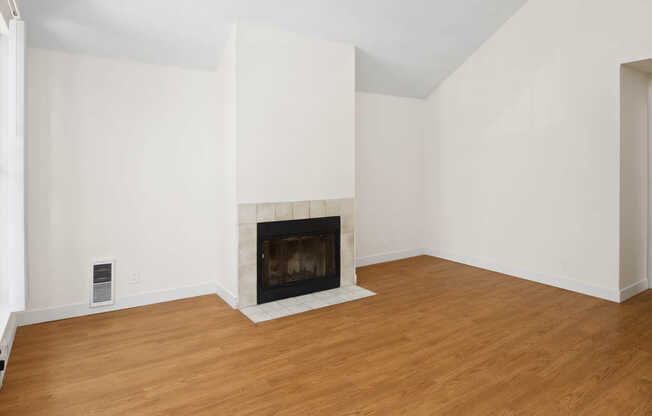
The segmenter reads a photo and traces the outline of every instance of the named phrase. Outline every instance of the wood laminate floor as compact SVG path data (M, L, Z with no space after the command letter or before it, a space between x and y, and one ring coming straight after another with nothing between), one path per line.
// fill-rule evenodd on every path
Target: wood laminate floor
M440 415L652 415L652 291L644 292L621 305L442 260L425 256L358 269L358 284L376 292L375 296L256 325L214 295L19 328L0 399L0 415Z

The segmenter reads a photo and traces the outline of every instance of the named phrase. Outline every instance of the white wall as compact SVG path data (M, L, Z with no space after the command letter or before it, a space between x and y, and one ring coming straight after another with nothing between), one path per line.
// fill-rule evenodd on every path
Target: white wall
M426 147L427 246L432 253L615 300L619 299L619 227L620 147L619 108L620 64L652 56L651 2L636 1L531 0L516 14L429 97L429 130Z
M238 202L245 203L351 198L355 196L355 51L352 45L323 41L249 24L237 24L237 86Z
M12 17L11 9L8 2L0 2L0 36L5 35L9 32L9 23Z
M0 101L0 150L0 264L0 333L3 331L7 316L1 316L3 309L9 310L9 289L8 260L8 173L8 122L9 114L8 105L9 53L9 39L7 35L0 32Z
M249 25L241 25L233 31L217 72L196 71L34 49L29 50L28 222L30 310L20 321L24 323L88 313L91 262L97 259L116 258L116 308L214 290L233 305L237 300L237 202L342 198L354 196L355 121L354 48L349 45L325 42ZM134 272L139 283L129 283Z
M214 287L220 269L219 258L221 225L219 221L224 211L220 189L219 143L216 122L217 78L215 73L180 69L34 49L28 51L28 187L27 197L30 309L48 308L65 305L88 305L91 262L98 258L116 258L116 296L118 300L140 294L194 287ZM127 284L130 273L139 274L140 284Z
M220 163L215 167L220 169L220 185L216 191L221 191L220 196L223 206L224 216L220 218L223 229L222 247L219 254L223 259L223 268L218 275L218 294L235 306L238 296L238 283L237 279L238 265L238 239L237 186L236 182L237 170L236 104L237 87L236 78L236 36L235 25L230 29L230 35L226 43L217 71L217 79L218 85L216 98L218 105L216 112L219 133L216 139L220 144Z
M423 193L423 141L425 100L366 93L357 93L356 98L356 145L356 217L358 266L421 254L423 247L424 198Z
M623 65L621 75L621 128L620 163L620 289L625 289L642 281L647 283L648 193L648 99L650 78L647 74Z

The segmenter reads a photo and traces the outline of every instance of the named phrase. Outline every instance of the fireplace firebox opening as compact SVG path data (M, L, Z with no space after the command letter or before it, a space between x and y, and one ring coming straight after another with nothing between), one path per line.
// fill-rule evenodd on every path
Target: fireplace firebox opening
M311 219L258 223L257 258L257 303L260 304L272 301L340 287L340 216Z

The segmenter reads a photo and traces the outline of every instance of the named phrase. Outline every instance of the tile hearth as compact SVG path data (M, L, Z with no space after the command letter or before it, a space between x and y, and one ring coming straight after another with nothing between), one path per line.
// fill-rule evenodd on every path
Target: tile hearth
M310 294L276 301L244 308L240 310L243 314L249 318L252 322L257 323L280 318L312 310L369 297L376 294L371 291L358 286L347 286L334 289L312 293Z

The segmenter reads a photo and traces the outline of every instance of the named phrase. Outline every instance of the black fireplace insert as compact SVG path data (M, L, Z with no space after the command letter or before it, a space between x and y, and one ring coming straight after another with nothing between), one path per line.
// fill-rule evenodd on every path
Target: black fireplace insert
M311 219L257 223L257 250L258 254L257 269L257 303L260 304L286 298L339 287L340 283L340 216Z

